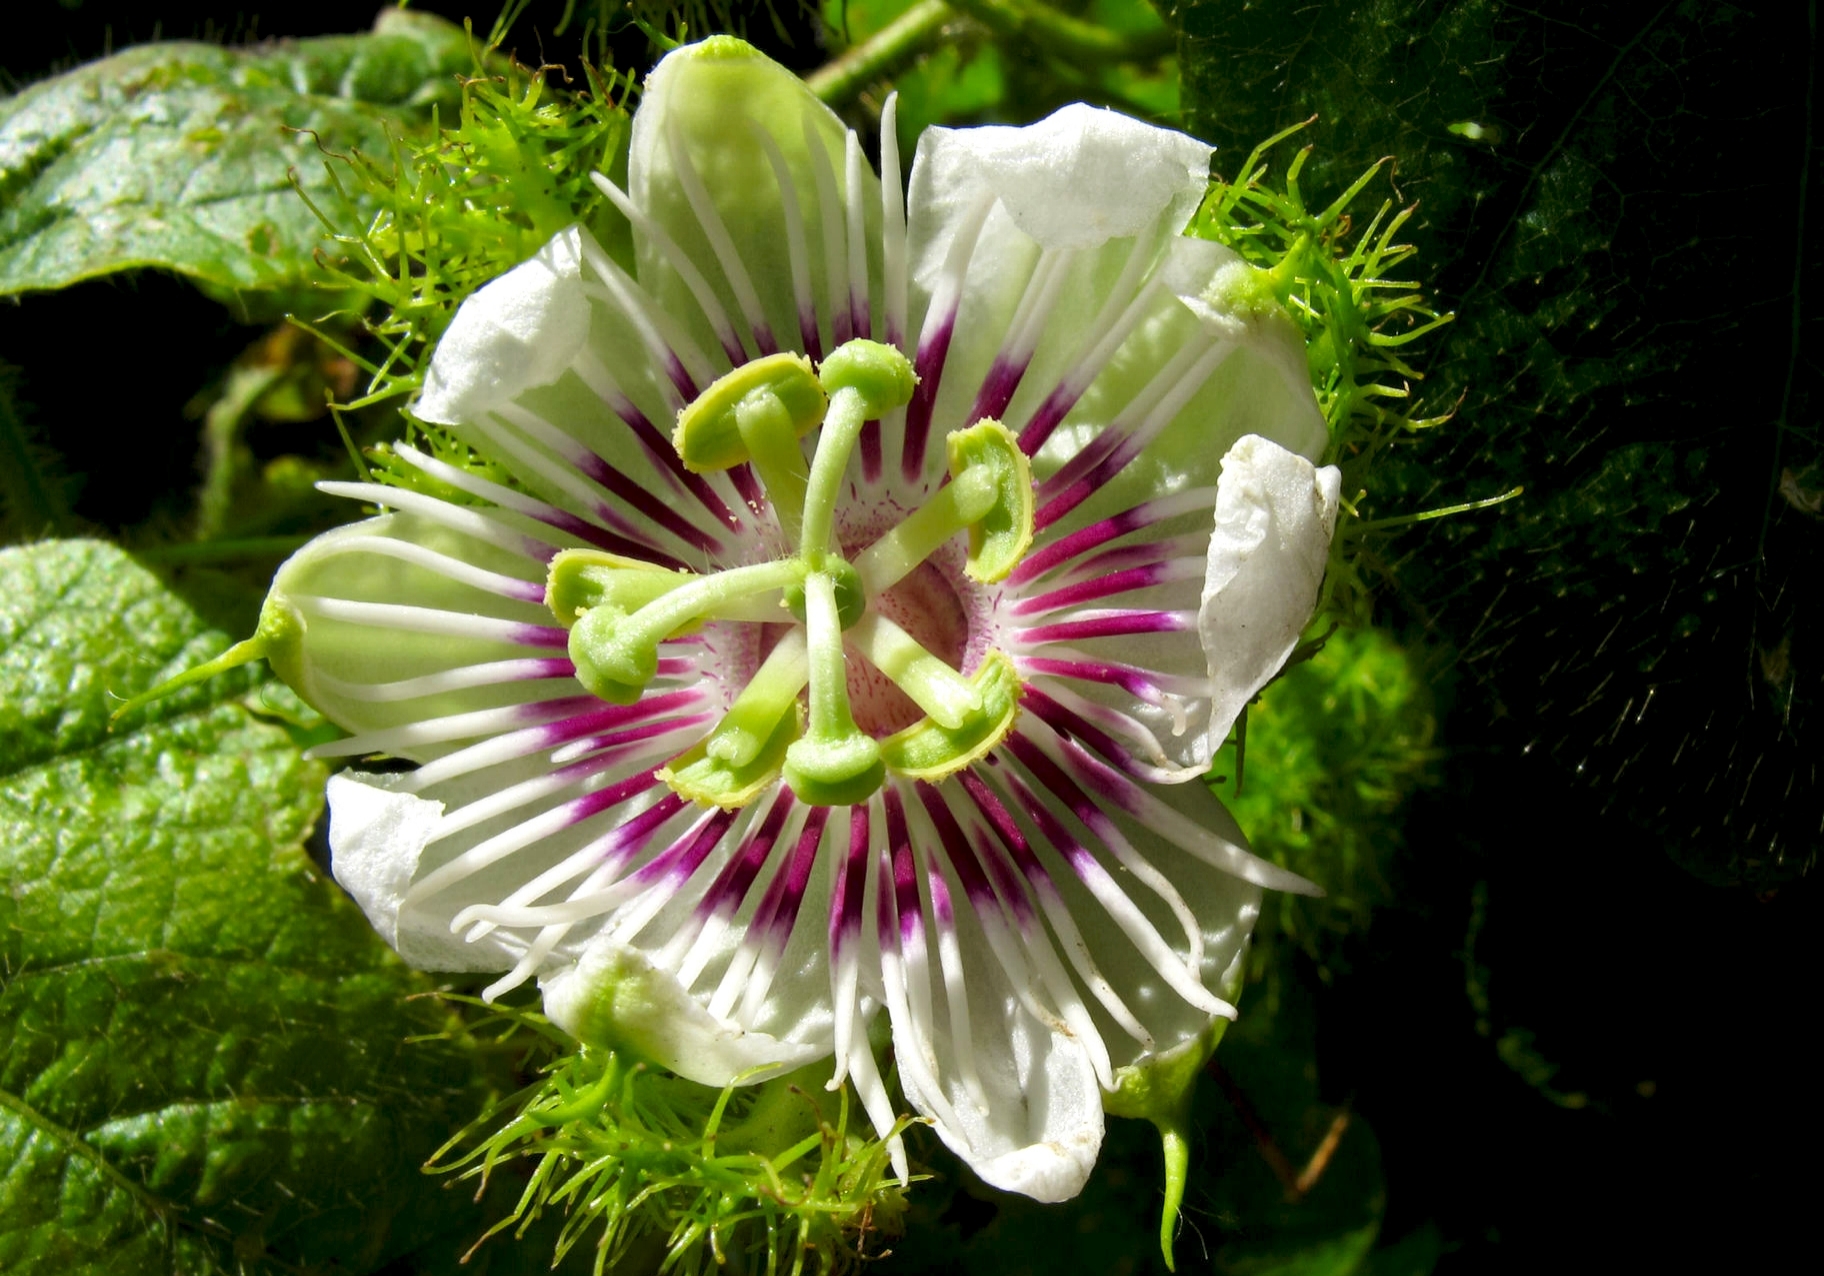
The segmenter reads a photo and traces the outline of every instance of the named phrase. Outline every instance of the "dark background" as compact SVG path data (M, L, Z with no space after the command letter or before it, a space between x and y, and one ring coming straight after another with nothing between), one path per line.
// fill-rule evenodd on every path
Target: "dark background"
M1594 7L1387 3L1358 6L1182 5L1189 122L1232 152L1317 109L1315 187L1391 151L1402 195L1422 201L1415 233L1435 301L1460 317L1429 353L1430 397L1458 418L1389 468L1369 516L1471 500L1523 483L1526 495L1498 512L1441 520L1375 544L1377 620L1418 652L1438 697L1445 748L1434 785L1413 799L1373 922L1321 955L1284 958L1312 999L1320 1097L1353 1108L1375 1132L1386 1177L1385 1241L1435 1237L1444 1272L1659 1263L1756 1269L1798 1243L1818 1195L1817 1057L1803 1044L1816 1009L1820 915L1813 868L1824 827L1818 720L1823 518L1803 507L1824 488L1819 436L1813 9L1683 5L1628 18ZM255 335L179 281L143 276L0 305L0 351L51 448L100 422L142 441L115 454L71 457L77 516L106 531L178 515L198 474L185 403ZM4 53L6 89L140 40L305 35L365 28L373 3L273 8L24 0ZM815 31L788 11L790 45L762 18L750 31L799 67L820 62ZM934 1224L967 1238L1000 1207L961 1196ZM555 9L534 9L508 47L549 57ZM1498 140L1472 143L1447 126L1477 120ZM1232 1125L1233 1114L1207 1095L1199 1113ZM1180 1267L1201 1261L1187 1236ZM462 4L419 5L462 18Z

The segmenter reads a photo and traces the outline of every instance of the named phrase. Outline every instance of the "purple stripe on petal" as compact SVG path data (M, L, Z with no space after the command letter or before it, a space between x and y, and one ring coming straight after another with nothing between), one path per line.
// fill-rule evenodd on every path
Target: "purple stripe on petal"
M790 936L814 865L831 808L819 806L812 808L787 864L773 877L754 916L749 932L762 942L782 947Z
M979 914L987 915L999 911L999 904L989 883L982 871L975 854L944 798L935 786L919 783L915 789L936 830L947 860L957 875L966 897ZM932 874L934 884L940 875Z
M598 840L594 847L599 854L601 864L611 861L625 862L640 851L651 839L655 832L683 808L684 800L674 793L667 793L651 806L625 822Z
M1009 777L1015 791L1024 801L1027 811L1042 834L1080 877L1100 875L1103 871L1091 852L1070 833L1047 804L1036 795L1017 776ZM1032 772L1041 785L1055 794L1069 806L1074 805L1049 782L1053 777L1074 792L1076 788L1040 750L1015 732L1008 739L1007 746Z
M850 330L853 338L866 339L871 336L871 322L867 297L864 293L852 288L849 297Z
M1014 363L997 356L983 382L967 421L973 423L986 418L1000 419L1018 387L1030 363L1029 359Z
M833 960L847 952L858 936L863 917L866 876L866 860L870 839L869 806L858 804L850 808L849 849L838 869L838 879L832 894L832 908L829 925L829 941Z
M1032 615L1078 605L1100 598L1157 585L1172 578L1172 565L1156 563L1114 572L1038 595L1017 600L1010 609L1012 615ZM1196 564L1201 572L1203 564Z
M611 466L608 462L593 452L579 447L572 461L583 474L631 507L638 514L650 520L692 546L706 551L718 548L722 542L715 535L690 522L674 507Z
M624 398L609 404L611 409L631 430L642 449L655 464L667 472L686 490L696 497L718 522L732 527L738 524L737 518L704 477L685 468L675 449L642 412Z
M568 512L552 508L545 511L528 511L534 519L571 534L597 547L613 553L677 570L687 570L682 562L643 543L635 542Z
M865 422L859 437L859 450L864 480L871 485L880 479L883 465L881 429L878 419Z
M1156 633L1185 632L1193 627L1194 613L1141 609L1112 609L1090 617L1052 624L1027 627L1020 632L1027 643L1057 642Z
M1028 709L1066 741L1079 738L1126 773L1138 775L1140 763L1134 759L1116 738L1036 688L1028 685L1021 699L1022 708Z
M888 848L891 855L892 891L899 920L899 940L909 943L915 941L922 931L922 907L917 889L918 871L912 852L903 803L897 788L889 787L884 791L888 826Z
M777 791L771 807L758 825L750 829L740 846L697 905L695 911L698 918L703 921L716 914L731 915L739 908L754 880L769 858L795 799L782 785Z
M723 837L739 812L730 810L721 810L694 830L687 832L621 883L632 894L663 883L673 892L681 889Z
M815 307L807 306L799 309L798 318L803 352L815 362L822 362L821 340Z
M971 768L966 768L957 775L962 788L979 813L984 817L1012 856L1011 863L1005 856L984 852L981 857L1006 903L1024 931L1035 918L1031 902L1022 886L1021 875L1029 882L1051 887L1049 875L1037 860L1024 836L997 796Z
M742 500L757 513L768 508L764 491L751 466L745 462L731 468L728 472L729 476Z
M915 481L922 476L933 410L956 319L956 313L953 307L927 340L921 340L915 360L915 370L918 382L907 408L902 473L906 479Z
M1148 516L1153 502L1147 502L1088 526L1030 553L1015 569L1009 578L1011 584L1020 585L1077 556L1146 525L1153 520Z
M771 356L780 352L780 348L769 324L763 321L753 327L753 334L757 350L761 357Z
M1019 446L1029 457L1037 453L1080 398L1081 392L1065 382L1055 387L1038 408L1018 439Z
M1148 704L1160 704L1163 700L1163 692L1147 671L1135 666L1115 662L1070 660L1034 656L1022 658L1020 663L1027 672L1120 687Z
M686 403L698 398L699 390L677 353L668 351L666 357L666 374Z

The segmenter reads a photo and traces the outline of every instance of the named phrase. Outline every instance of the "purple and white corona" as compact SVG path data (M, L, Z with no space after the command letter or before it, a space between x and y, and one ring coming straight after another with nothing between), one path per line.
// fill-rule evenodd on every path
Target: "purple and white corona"
M1049 1201L1074 1195L1102 1141L1104 1092L1202 1035L1231 999L1262 889L1312 889L1256 856L1200 779L1248 699L1282 666L1313 611L1339 501L1300 338L1260 276L1225 248L1179 234L1206 190L1210 149L1192 138L1079 105L1030 127L927 131L903 189L890 101L876 178L857 139L790 74L734 39L674 51L650 75L633 127L626 191L596 180L631 227L632 255L620 261L577 226L467 300L435 352L415 410L513 476L507 485L401 445L415 488L337 482L327 489L390 511L318 538L280 570L261 626L274 667L350 735L320 756L396 755L416 770L336 775L329 791L335 873L407 962L430 970L499 972L489 995L537 978L549 1016L583 1040L616 1046L710 1086L761 1079L829 1056L884 1134L895 1119L873 1044L888 1035L905 1098L987 1182Z

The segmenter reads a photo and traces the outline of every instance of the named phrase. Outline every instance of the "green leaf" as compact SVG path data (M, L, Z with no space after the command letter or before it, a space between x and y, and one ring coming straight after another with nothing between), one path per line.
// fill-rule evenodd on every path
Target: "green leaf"
M323 230L292 184L294 178L313 199L335 207L345 202L325 168L325 152L386 155L393 138L430 122L433 106L452 118L461 98L458 77L476 66L466 32L440 19L388 10L371 34L325 37L234 50L192 42L140 46L32 86L0 104L0 295L56 288L119 271L147 267L174 270L218 291L289 289L305 282Z
M0 1269L9 1273L186 1272L328 1265L361 1273L430 1240L467 1198L440 1192L418 1169L435 1146L485 1105L474 1049L437 1002L403 1000L427 985L404 969L300 848L320 812L324 768L306 760L252 671L238 671L109 724L119 699L218 651L225 643L120 550L91 542L52 542L0 553L0 902Z

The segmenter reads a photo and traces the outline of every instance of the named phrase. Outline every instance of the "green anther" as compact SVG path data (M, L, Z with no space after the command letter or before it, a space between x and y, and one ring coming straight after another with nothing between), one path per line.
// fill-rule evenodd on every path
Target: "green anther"
M833 399L839 390L848 389L859 393L863 419L876 419L888 412L909 402L918 380L909 359L894 346L865 339L856 339L845 343L819 365L818 375L824 389Z
M724 739L721 729L668 763L655 775L681 797L702 805L736 810L749 804L776 781L785 765L787 753L803 731L803 710L794 700L785 707L768 735L739 764L713 754L715 742Z
M601 605L586 612L571 627L567 647L578 680L591 695L612 704L629 705L637 701L656 671L656 643L645 646L628 642L624 627L629 615L618 608Z
M971 681L981 705L959 728L947 729L928 717L881 742L880 754L892 773L931 783L939 782L985 756L1005 739L1017 719L1022 685L1010 659L999 651L990 651Z
M816 568L833 579L839 623L845 632L854 628L861 620L867 608L867 597L860 574L851 564L832 555L826 555ZM802 582L786 586L782 596L785 606L799 622L806 621L805 595Z
M862 802L878 790L886 775L878 742L858 729L852 719L847 694L847 672L833 580L824 573L813 573L804 583L810 690L810 722L807 734L788 747L782 774L798 798L812 805L845 806Z
M808 358L794 353L781 353L751 361L718 379L679 413L672 443L688 469L698 472L724 470L756 458L740 422L742 404L749 404L750 428L761 430L769 455L780 448L776 436L791 435L792 447L824 419L828 400ZM790 428L769 420L776 402Z
M795 560L758 564L694 578L673 588L631 614L608 604L584 612L571 629L567 648L579 680L592 695L614 704L632 704L656 674L658 644L723 608L738 607L756 596L787 586L802 577L803 567Z
M629 615L695 578L691 572L676 571L595 549L566 549L554 557L549 568L545 601L560 625L572 627L585 612L607 605Z
M969 524L969 549L964 573L979 583L993 583L1003 580L1012 572L1031 545L1034 534L1033 484L1029 461L1013 435L998 421L987 418L964 430L949 433L946 442L949 469L954 481L974 471L992 476L996 496L993 505Z

